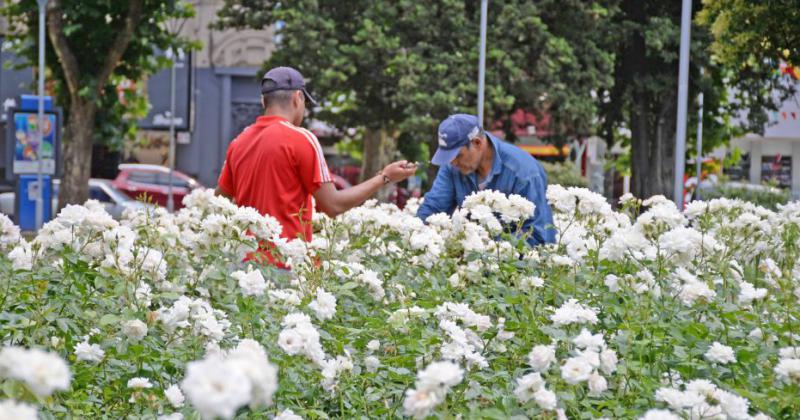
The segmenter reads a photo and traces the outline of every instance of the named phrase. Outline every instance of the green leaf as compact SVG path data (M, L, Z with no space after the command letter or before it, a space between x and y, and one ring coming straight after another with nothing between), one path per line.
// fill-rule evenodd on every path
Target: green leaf
M99 320L99 324L102 326L106 326L119 323L121 321L120 320L119 316L111 314L107 314L102 316Z

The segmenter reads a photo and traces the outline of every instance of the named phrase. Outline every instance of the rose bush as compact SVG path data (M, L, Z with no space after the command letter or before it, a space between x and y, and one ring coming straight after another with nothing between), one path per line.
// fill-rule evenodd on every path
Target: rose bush
M201 190L185 198L185 208L172 215L160 209L127 214L117 223L95 202L66 207L28 243L9 220L0 215L0 418L71 417L82 418L374 418L397 417L735 419L800 417L800 203L791 203L772 211L742 201L722 199L690 203L683 213L662 196L643 201L624 196L618 212L589 190L553 185L547 190L559 233L557 244L530 249L516 228L534 206L522 198L489 191L473 195L452 215L432 215L425 224L414 216L416 202L402 210L372 201L333 220L316 214L313 242L279 240L280 226L274 219ZM242 258L267 242L291 270L281 270Z

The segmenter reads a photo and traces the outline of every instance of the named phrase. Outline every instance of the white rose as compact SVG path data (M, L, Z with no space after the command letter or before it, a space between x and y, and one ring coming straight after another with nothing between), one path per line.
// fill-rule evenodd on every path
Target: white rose
M601 369L604 373L609 374L613 373L616 369L618 361L617 355L615 351L610 349L604 349L600 354L600 365Z
M712 363L727 364L732 362L736 362L735 354L732 348L728 346L723 345L718 342L714 342L709 349L705 354L705 358Z
M149 379L141 377L136 377L130 379L127 383L127 387L133 389L139 389L152 388L152 384L150 383Z
M378 350L380 346L380 342L377 340L372 340L367 343L367 349L371 351L376 351Z
M378 368L380 365L380 361L377 357L373 356L367 356L364 361L368 372L372 373L376 372Z
M552 391L545 389L547 388L542 388L534 393L534 399L537 405L544 410L555 410L557 405L557 401L556 394Z
M591 365L582 357L574 357L567 360L567 361L561 368L561 377L568 383L574 385L584 381L588 380L593 370Z
M553 346L549 345L538 345L533 347L528 356L528 363L535 371L542 372L546 371L555 360L555 350Z
M88 341L84 341L75 345L74 349L77 359L81 361L94 362L101 362L105 354L101 347L96 344L89 344Z
M589 394L593 396L598 396L608 388L607 380L602 376L594 372L588 379L588 384L590 392Z
M304 347L304 338L296 329L292 328L293 329L283 329L279 335L278 344L287 354L294 355L300 353Z
M177 385L173 384L165 390L165 395L171 405L175 408L179 408L184 405L185 397L180 389Z
M143 322L137 319L138 320L130 320L125 322L122 326L122 331L124 335L133 340L140 340L147 335L148 331L147 325Z
M619 287L618 283L619 279L616 275L612 274L610 274L606 276L604 280L604 284L608 287L610 292L616 292L620 290Z

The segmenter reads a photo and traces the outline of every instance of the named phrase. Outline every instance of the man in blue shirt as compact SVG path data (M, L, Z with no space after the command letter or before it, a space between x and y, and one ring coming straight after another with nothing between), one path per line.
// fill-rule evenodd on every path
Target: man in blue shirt
M527 240L530 245L555 242L552 212L546 198L547 177L541 165L530 155L517 147L502 141L489 133L484 132L475 116L464 114L456 114L450 116L441 123L438 130L439 146L431 161L440 168L431 190L424 196L424 200L416 215L424 221L430 215L443 212L450 214L464 201L465 197L476 191L485 190L494 190L507 194L516 194L526 198L535 204L535 211L523 224L522 230L529 235Z

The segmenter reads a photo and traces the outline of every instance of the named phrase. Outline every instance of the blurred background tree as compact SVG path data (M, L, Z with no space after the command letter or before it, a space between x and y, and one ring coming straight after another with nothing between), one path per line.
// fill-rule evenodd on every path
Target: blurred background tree
M458 112L476 113L477 74L480 3L452 0L430 1L370 1L302 0L289 3L264 0L227 0L219 15L219 26L226 28L263 28L276 23L277 49L264 67L283 65L297 67L310 81L310 86L323 105L315 117L340 127L364 127L362 176L369 177L397 155L398 148L407 159L425 160L436 147L436 127L447 115ZM591 92L601 86L610 86L613 57L608 44L607 22L614 13L613 0L590 3L576 0L528 2L520 0L489 4L488 24L485 125L505 119L515 109L526 109L551 118L553 135L563 138L590 132L596 111Z
M195 11L190 4L168 0L141 0L119 1L87 0L49 0L46 13L47 26L46 58L48 77L56 102L64 108L65 120L63 146L64 176L61 184L59 202L61 206L72 203L82 203L87 200L93 144L129 137L135 129L136 119L146 105L137 90L117 90L124 81L138 81L159 69L170 66L170 60L155 57L155 49L194 49L198 45L169 31L167 21L192 17ZM38 59L38 7L35 1L5 2L0 11L8 21L12 51L25 60L19 65L35 67Z

